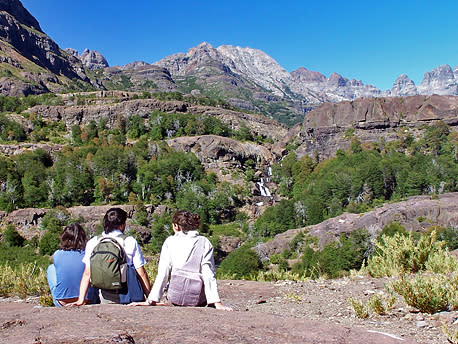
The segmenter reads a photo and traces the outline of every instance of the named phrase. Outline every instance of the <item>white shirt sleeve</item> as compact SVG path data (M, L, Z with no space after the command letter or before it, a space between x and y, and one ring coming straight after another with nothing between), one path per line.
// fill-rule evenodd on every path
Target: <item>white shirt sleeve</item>
M172 266L171 257L168 242L169 244L170 240L166 240L163 245L161 251L157 275L147 300L149 302L159 302L164 292L164 290L168 282L169 277Z
M217 283L215 273L215 267L213 253L213 248L209 240L206 238L204 246L204 253L202 261L201 270L202 275L204 284L206 298L209 305L216 302L220 302L220 299L217 287Z
M141 267L146 264L146 262L143 255L140 247L137 241L134 237L129 236L125 240L125 244L124 246L126 254L127 255L130 262L128 260L128 265L130 263L134 266L135 270Z
M93 251L98 242L98 237L93 237L86 243L85 252L85 254L82 260L84 264L88 267L90 266L90 258Z

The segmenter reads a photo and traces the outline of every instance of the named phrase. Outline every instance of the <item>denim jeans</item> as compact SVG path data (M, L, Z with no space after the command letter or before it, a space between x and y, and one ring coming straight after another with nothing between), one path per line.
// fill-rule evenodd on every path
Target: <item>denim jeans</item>
M54 305L57 307L62 307L62 305L56 300L54 292L57 284L57 280L56 271L54 264L50 264L52 265L49 265L46 272L48 284L50 289L53 300Z

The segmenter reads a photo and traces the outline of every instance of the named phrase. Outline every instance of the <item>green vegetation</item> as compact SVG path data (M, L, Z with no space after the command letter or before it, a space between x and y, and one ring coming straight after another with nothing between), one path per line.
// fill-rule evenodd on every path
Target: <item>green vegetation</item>
M431 314L443 311L454 310L458 308L458 275L456 271L458 266L458 260L448 253L447 242L439 241L435 230L430 231L423 234L417 234L416 238L410 233L404 233L404 229L394 233L384 234L377 238L374 249L367 262L367 266L362 268L361 272L367 272L376 277L389 276L399 276L399 278L387 284L386 289L391 296L386 304L380 300L369 299L366 303L350 297L349 302L356 315L361 318L368 318L370 308L377 314L384 314L392 307L394 294L400 295L406 304L419 310Z
M322 246L305 232L300 232L284 252L272 256L264 263L250 246L290 229L315 224L346 211L358 213L413 195L427 194L436 196L442 193L458 191L457 149L458 136L443 123L425 128L423 137L416 138L403 132L399 134L399 139L388 143L380 141L372 145L362 145L350 129L344 134L351 142L349 151L339 151L335 157L321 161L318 156L298 158L294 152L294 141L288 147L290 153L278 164L273 167L273 178L283 199L274 206L269 208L252 225L239 211L251 191L249 182L255 179L255 162L247 157L236 174L242 175L240 186L219 180L215 173L206 173L198 158L194 154L174 151L163 141L174 137L209 134L265 143L266 138L253 136L246 124L236 132L216 117L187 114L168 114L156 111L147 118L119 115L114 126L108 130L106 118L83 126L73 125L70 134L62 121L49 122L33 114L25 115L34 127L30 135L8 113L20 113L28 107L39 104L59 104L62 99L52 94L17 98L0 97L0 142L60 142L68 145L52 156L47 152L39 149L8 157L0 155L0 210L8 211L28 207L53 208L41 222L41 239L25 240L11 224L4 228L0 252L0 263L9 274L0 276L0 291L5 295L47 295L42 269L49 263L48 256L57 248L60 231L72 218L61 208L79 205L134 204L136 209L133 223L147 228L151 235L142 239L144 253L157 257L164 241L171 234L170 211L181 208L200 213L202 220L201 233L208 236L217 252L222 235L249 240L226 257L216 256L222 261L218 271L218 278L241 278L258 280L328 278L346 276L353 270L360 270L374 276L401 276L391 287L392 292L402 296L408 304L430 313L456 307L457 296L440 288L440 284L455 290L458 278L452 277L447 283L441 276L457 269L458 263L447 251L458 248L458 233L455 228L432 227L425 233L408 233L398 222L387 225L376 239L363 228L341 234L337 241ZM366 303L354 299L350 302L362 317L389 312L391 300L375 296ZM178 93L153 94L145 92L134 97L141 98L180 99L203 105L231 107L223 101L207 97L191 98ZM169 209L160 216L147 214L145 204L164 205ZM77 104L91 104L96 98L90 94L73 98ZM428 224L428 218L418 218L419 223ZM120 81L126 85L131 82L127 77ZM430 278L420 275L426 271L432 274ZM286 107L279 105L278 111L287 111ZM406 274L418 274L414 279ZM149 268L154 275L155 266Z
M11 112L20 113L25 110L36 105L63 105L62 99L56 95L52 93L37 95L33 95L18 97L4 96L0 95L0 112Z
M232 252L226 257L221 264L217 274L218 278L234 278L238 279L249 278L250 274L254 274L258 272L262 265L258 255L251 249L249 245L245 245Z
M356 230L348 234L341 234L340 239L327 245L322 249L315 249L313 244L303 247L301 261L293 266L292 272L308 277L316 278L322 276L329 278L333 278L340 277L350 270L360 270L370 246L370 237L366 230Z
M388 144L381 143L365 150L354 137L350 152L338 151L336 157L322 161L307 156L297 159L296 154L291 152L277 165L273 166L273 180L279 184L279 192L287 198L267 211L255 222L255 230L261 235L271 236L288 229L319 223L329 218L339 215L345 211L357 213L364 212L383 203L401 200L409 196L425 194L436 195L441 193L458 191L457 149L458 145L458 138L455 132L451 132L443 122L426 128L423 138L406 140L402 137Z

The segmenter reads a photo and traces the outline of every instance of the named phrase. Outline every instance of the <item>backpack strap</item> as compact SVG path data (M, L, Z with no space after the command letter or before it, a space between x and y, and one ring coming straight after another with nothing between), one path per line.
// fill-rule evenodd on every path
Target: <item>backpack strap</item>
M200 272L200 268L203 256L204 247L205 241L204 242L204 237L200 236L198 236L196 243L193 248L190 254L190 258L182 268L182 269L195 272Z

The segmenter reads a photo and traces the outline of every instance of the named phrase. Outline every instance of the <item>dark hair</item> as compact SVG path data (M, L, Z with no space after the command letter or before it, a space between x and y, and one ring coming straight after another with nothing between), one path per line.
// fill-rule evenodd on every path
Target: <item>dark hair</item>
M107 234L114 230L115 230L119 229L122 225L126 223L127 217L127 212L120 208L110 208L105 215L103 221L104 232Z
M172 223L174 224L178 224L180 227L182 232L186 234L188 231L197 229L200 225L201 224L201 220L200 215L184 210L177 210L172 217Z
M65 227L63 231L59 237L61 242L59 248L63 250L84 250L87 240L86 234L82 226L78 223L72 223Z

